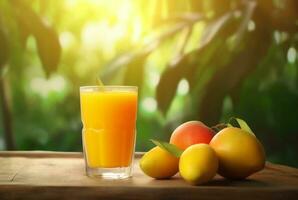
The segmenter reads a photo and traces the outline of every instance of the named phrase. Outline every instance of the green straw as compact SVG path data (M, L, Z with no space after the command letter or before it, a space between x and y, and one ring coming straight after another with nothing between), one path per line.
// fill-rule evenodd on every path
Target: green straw
M101 79L99 78L101 77L97 77L96 81L97 79L97 84L100 86L104 86L104 85Z

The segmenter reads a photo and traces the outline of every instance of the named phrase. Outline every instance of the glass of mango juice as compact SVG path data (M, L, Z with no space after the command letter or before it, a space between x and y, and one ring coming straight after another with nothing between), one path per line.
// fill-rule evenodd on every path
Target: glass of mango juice
M85 86L80 88L81 117L83 125L82 134L83 148L87 175L91 177L98 177L106 179L122 179L130 177L132 173L136 133L137 102L138 96L138 89L134 86Z

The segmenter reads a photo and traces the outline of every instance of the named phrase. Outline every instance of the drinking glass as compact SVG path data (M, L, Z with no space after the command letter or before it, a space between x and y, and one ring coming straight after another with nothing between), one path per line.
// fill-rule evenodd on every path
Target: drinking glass
M138 90L136 86L85 86L80 88L81 119L83 124L82 135L83 147L86 170L87 175L93 177L100 177L106 179L122 179L130 177L132 173L133 161L135 145L137 108Z

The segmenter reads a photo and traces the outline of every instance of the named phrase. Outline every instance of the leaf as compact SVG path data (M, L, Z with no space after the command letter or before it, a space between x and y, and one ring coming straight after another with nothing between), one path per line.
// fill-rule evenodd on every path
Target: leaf
M232 120L238 121L237 122L242 130L244 130L254 135L253 131L251 129L245 121L239 118L232 117L231 119L230 117L229 123L229 125Z
M1 23L0 26L0 68L1 72L3 68L8 61L9 55L9 47L6 33L4 31L1 26Z
M31 34L35 37L39 56L40 59L45 72L47 76L52 72L56 70L61 56L61 47L58 35L54 29L47 24L27 5L22 1L12 1L15 14L19 21L22 25L21 30L23 30L27 33L23 36L25 37L29 34Z
M57 69L60 60L61 54L61 48L58 36L56 32L52 28L47 26L43 26L43 27L35 36L37 44L38 52L40 58L44 69L48 77L49 74Z
M229 123L225 124L228 126L226 127L233 127L233 125Z
M180 149L175 145L169 143L156 140L151 139L150 141L152 142L156 145L168 152L174 156L178 158L180 157L183 152L184 151Z
M210 23L208 24L204 30L203 34L201 38L201 42L199 48L201 48L209 43L227 23L228 22L232 19L233 15L233 12L229 12L225 14L214 20Z
M124 77L124 83L127 85L131 85L141 87L143 83L144 73L145 67L145 63L147 56L148 55L142 55L133 60L126 68L126 69Z
M167 67L161 75L159 82L156 89L156 98L158 105L158 109L164 114L166 114L170 106L172 101L176 95L177 87L179 83L182 78L187 78L192 74L194 70L197 66L195 62L198 58L204 57L205 53L206 53L205 48L201 48L203 49L198 49L190 52L180 57L173 63Z
M175 64L172 66L167 68L162 74L156 89L156 98L158 105L158 109L163 112L162 113L166 114L167 111L170 106L172 101L175 96L178 84L184 75L186 71L185 66L190 66L186 57L184 57Z

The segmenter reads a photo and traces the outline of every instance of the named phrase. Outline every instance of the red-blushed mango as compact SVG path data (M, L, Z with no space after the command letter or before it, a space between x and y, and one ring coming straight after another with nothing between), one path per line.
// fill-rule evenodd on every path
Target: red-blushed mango
M219 169L218 173L222 176L231 179L243 179L256 172L263 169L265 164L265 152L262 145L257 138L253 134L239 128L232 127L228 127L223 129L214 136L209 145L215 150L219 160Z
M179 148L183 150L192 145L197 144L203 143L205 144L209 144L214 135L214 134L213 130L201 122L199 121L191 121L184 123L177 127L172 134L170 139L170 143L175 145L179 147Z

